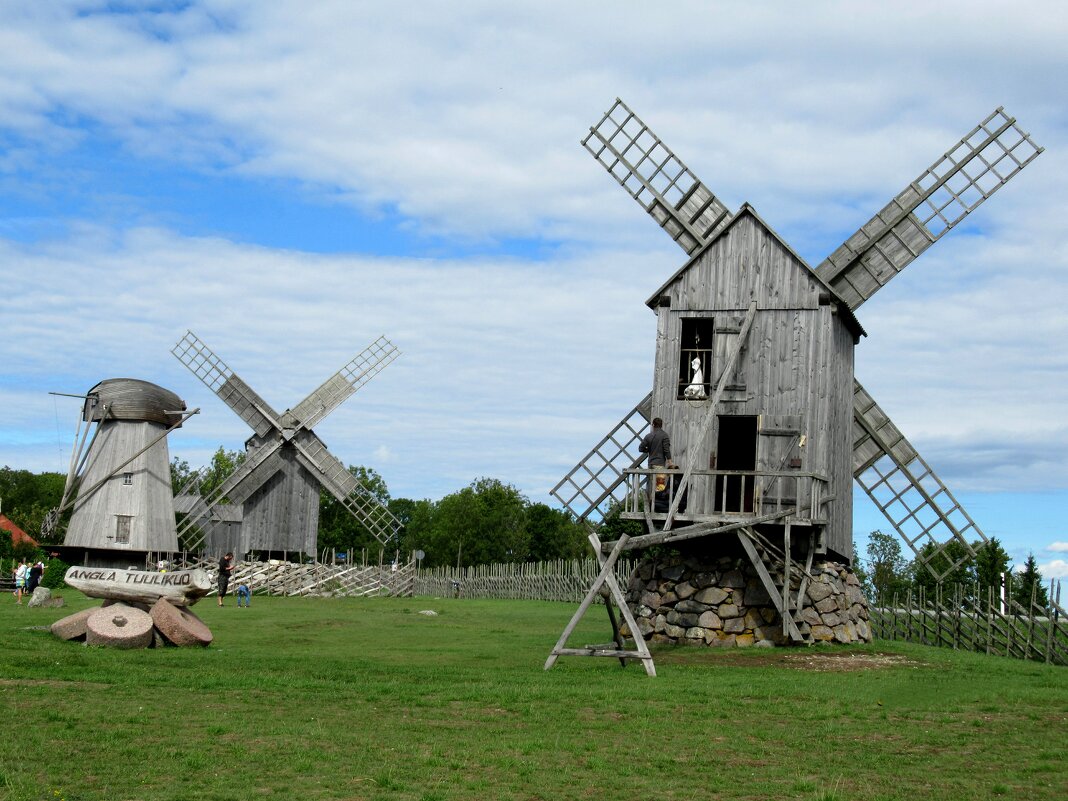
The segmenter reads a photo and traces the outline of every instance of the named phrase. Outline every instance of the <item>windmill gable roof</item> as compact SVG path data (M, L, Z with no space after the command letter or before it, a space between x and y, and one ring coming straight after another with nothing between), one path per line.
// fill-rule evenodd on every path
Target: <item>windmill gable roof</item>
M745 203L734 216L731 221L701 248L649 297L646 303L650 308L656 308L665 294L669 294L674 285L686 279L687 273L703 260L711 249L718 247L731 247L733 238L745 236L742 232L748 227L756 226L766 239L783 252L786 258L781 260L796 267L808 287L813 287L821 294L826 294L837 307L838 312L853 335L858 338L867 334L848 306L832 288L816 274L804 259L763 220L749 204ZM751 255L745 252L749 242L743 242L738 246L739 257L744 259Z

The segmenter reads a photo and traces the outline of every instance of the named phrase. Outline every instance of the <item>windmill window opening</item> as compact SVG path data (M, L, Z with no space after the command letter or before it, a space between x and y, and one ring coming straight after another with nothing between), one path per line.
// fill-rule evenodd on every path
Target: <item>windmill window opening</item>
M123 479L122 483L126 486L131 486L133 483L133 476L132 472L125 472L123 475Z
M681 318L680 352L677 394L677 399L705 399L710 395L714 337L714 318Z
M116 515L115 544L129 544L130 538L131 525L133 517L129 515Z

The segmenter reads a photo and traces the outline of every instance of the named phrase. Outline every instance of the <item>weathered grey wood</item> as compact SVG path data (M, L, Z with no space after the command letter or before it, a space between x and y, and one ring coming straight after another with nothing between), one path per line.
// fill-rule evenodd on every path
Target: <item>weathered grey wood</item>
M84 415L86 422L99 419L76 485L78 489L69 503L74 508L63 542L67 547L136 551L176 551L178 547L174 521L174 506L167 435L185 419L185 403L174 394L147 382L122 379L116 382L120 389L134 387L142 394L126 399L120 415L111 416L106 402L95 403L100 397L109 398L115 384L104 380L91 391ZM152 408L152 404L174 406L170 409Z
M1008 117L1000 106L912 182L874 217L815 269L854 310L1042 152L1016 124L1015 118ZM951 180L961 175L965 178L962 185L950 188Z
M786 624L789 636L796 641L802 641L803 638L792 619L784 602L783 597L755 548L747 531L739 529L738 538L776 608L780 613Z
M566 649L567 640L600 591L602 586L608 586L611 596L617 603L635 642L635 657L641 660L648 676L655 676L655 666L647 645L639 630L613 572L614 567L629 536L623 535L606 558L601 552L600 541L595 532L591 531L588 537L601 568L575 613L565 628L545 664L544 669L548 671L555 663L559 656L576 650L581 655L608 656L619 656L617 651L594 652L588 653L589 649ZM632 653L627 650L621 653Z
M735 531L743 527L769 523L786 518L794 513L794 509L788 509L755 518L727 523L711 522L694 524L678 530L660 531L651 534L629 537L623 550L632 550L645 548L656 545L707 537L712 535ZM614 549L619 540L603 543L602 549Z
M698 430L697 438L689 452L685 470L678 484L662 530L670 530L680 503L687 491L698 456L700 447L712 429L719 402L727 382L744 347L757 310L757 304L754 300L750 304L740 332L730 352L723 368L713 396Z
M279 414L249 387L190 330L172 349L172 353L255 430L256 434L249 442L247 458L205 503L209 508L225 497L244 506L240 537L246 550L316 552L320 485L327 490L374 536L382 542L392 541L400 529L400 522L332 455L311 429L398 356L399 351L382 336L291 409ZM198 515L187 518L181 534L193 531L206 514L198 508ZM203 537L187 546L201 548Z
M207 573L199 569L163 573L105 568L94 568L75 566L67 570L64 580L71 587L90 597L151 604L162 598L177 606L186 606L194 604L212 590L213 584Z

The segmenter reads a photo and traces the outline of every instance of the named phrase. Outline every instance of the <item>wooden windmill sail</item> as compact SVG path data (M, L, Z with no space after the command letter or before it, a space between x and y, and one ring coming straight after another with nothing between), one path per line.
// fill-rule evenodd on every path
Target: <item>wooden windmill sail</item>
M187 517L179 534L193 536L187 547L199 548L204 542L193 533L198 519L224 498L243 507L241 551L285 551L315 554L316 548L320 487L325 488L383 545L395 538L401 523L328 450L312 428L368 382L400 354L385 337L380 337L293 408L279 414L190 331L171 349L173 354L255 431L246 444L246 459L200 504L192 506L200 514Z
M1042 152L1008 114L998 107L811 272L831 290L827 302L839 303L850 314ZM972 540L986 538L931 468L859 382L852 381L853 430L852 474L916 555L940 579L957 565L945 553L947 543L956 540L970 553ZM583 145L690 257L702 252L730 226L735 218L722 203L622 101L618 100L584 138ZM642 461L638 446L651 413L652 396L647 396L570 471L551 492L580 519L601 517L610 505L624 503L627 496L626 473ZM720 375L729 393L729 376Z
M115 561L117 552L176 552L177 541L166 435L177 428L192 414L176 394L154 384L136 379L122 378L101 381L86 394L71 464L60 506L49 514L44 525L54 527L63 511L72 510L63 546L85 550L76 556L86 564L109 560L100 551L112 552ZM116 563L128 563L131 557L123 557Z

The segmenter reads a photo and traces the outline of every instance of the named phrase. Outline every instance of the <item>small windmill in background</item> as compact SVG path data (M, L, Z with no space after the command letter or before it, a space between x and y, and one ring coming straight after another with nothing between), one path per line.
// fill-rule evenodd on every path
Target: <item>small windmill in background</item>
M246 444L246 458L209 496L194 504L178 532L190 549L223 547L236 553L265 552L316 553L320 487L327 489L381 544L393 542L402 525L329 451L312 429L397 357L400 352L384 337L380 337L293 408L279 414L190 331L172 348L172 354L255 431ZM235 548L205 541L197 526L224 498L243 507L240 547Z

